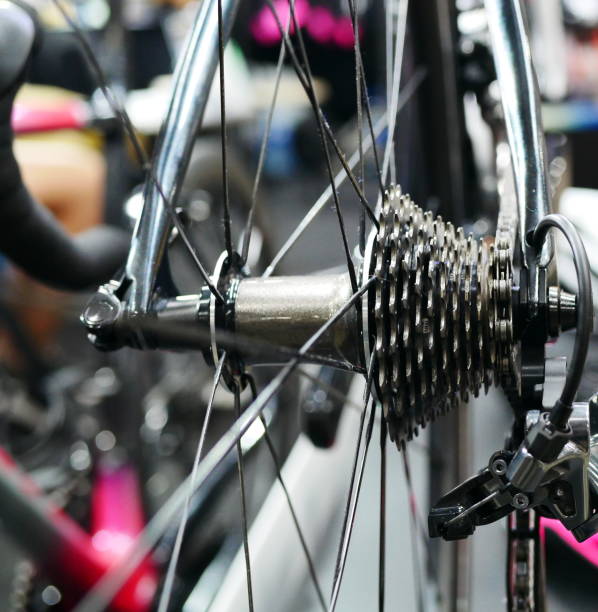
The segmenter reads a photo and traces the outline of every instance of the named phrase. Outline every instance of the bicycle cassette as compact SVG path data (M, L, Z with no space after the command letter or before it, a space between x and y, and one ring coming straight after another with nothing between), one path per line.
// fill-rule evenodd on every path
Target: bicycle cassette
M377 277L376 290L371 292L368 303L371 354L377 361L376 389L386 417L392 439L401 444L418 434L418 429L472 394L477 396L482 385L486 391L491 384L510 384L513 375L512 246L504 236L495 242L464 235L463 229L423 211L398 186L387 189L379 219L379 228L373 242L369 273Z

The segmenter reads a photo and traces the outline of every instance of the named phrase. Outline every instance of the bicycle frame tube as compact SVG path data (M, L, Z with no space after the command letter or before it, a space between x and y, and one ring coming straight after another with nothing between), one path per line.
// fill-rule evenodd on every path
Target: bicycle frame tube
M153 161L151 174L146 180L143 211L134 233L126 269L126 277L131 283L129 298L129 309L135 312L148 312L156 278L166 245L171 224L163 193L171 202L175 202L188 165L196 135L201 123L218 62L218 2L214 0L203 0L183 52L179 59L174 77L174 86L169 110L164 123L156 155ZM224 35L228 38L235 16L238 0L222 0L222 12Z
M538 266L545 267L551 262L553 254L552 242L548 239L539 255L525 239L542 218L551 212L546 149L540 113L540 103L537 81L532 62L530 47L520 0L485 0L494 59L513 167L518 205L522 264L529 270L531 297L537 304L538 298Z
M21 472L9 454L0 446L0 493L2 498L0 516L7 531L21 548L29 554L37 566L60 588L64 603L71 606L82 596L117 562L125 556L144 526L140 492L136 472L129 464L118 467L98 466L94 480L92 495L92 534L86 533L80 525L44 496L27 474ZM158 582L157 570L152 559L147 557L136 569L115 598L110 609L116 612L146 612L150 610Z

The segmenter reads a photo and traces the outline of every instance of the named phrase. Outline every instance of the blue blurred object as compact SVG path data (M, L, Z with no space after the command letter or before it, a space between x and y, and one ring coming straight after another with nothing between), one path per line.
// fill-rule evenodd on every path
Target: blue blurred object
M542 109L543 122L546 131L553 132L567 132L593 130L598 129L598 102L590 99L579 99L558 103L551 103L543 104Z

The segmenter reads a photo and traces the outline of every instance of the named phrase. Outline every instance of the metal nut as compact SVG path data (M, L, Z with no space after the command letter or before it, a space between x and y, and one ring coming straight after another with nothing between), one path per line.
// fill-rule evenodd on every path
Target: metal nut
M501 476L505 474L507 470L507 464L505 460L501 458L498 458L492 463L491 470L496 476Z
M528 496L523 493L516 493L513 497L512 501L512 505L516 508L521 510L527 508L529 504L529 500Z

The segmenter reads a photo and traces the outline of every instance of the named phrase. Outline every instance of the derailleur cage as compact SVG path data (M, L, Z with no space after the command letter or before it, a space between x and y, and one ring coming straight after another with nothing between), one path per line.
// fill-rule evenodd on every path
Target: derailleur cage
M544 412L533 410L528 413L526 423L527 433L523 442L516 451L498 451L492 455L486 467L442 497L430 511L428 524L431 537L441 537L447 540L463 539L473 534L477 526L494 522L516 510L536 509L542 516L559 519L567 529L571 530L578 541L582 541L598 532L598 521L596 511L598 491L591 477L591 452L590 406L598 403L595 395L589 402L575 403L567 432L555 432Z

